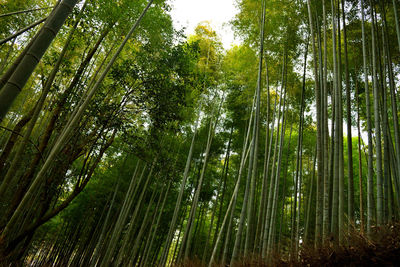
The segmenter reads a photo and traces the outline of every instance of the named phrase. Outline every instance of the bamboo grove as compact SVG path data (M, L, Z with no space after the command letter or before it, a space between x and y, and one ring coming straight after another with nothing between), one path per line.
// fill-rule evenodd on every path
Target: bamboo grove
M48 0L5 0L0 6L0 266L169 266L192 261L204 266L239 265L245 258L256 257L269 264L278 253L297 260L303 247L345 246L351 233L357 232L367 238L384 226L400 220L400 139L398 111L400 76L400 29L398 0L236 0L238 12L230 25L242 43L225 50L218 35L207 22L200 22L193 35L185 36L181 29L174 29L170 12L174 5L168 1Z

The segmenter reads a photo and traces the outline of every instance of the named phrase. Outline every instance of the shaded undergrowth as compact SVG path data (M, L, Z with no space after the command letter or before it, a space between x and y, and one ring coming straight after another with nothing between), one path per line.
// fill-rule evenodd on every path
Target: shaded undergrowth
M262 267L267 266L400 266L400 222L390 225L378 227L373 227L369 236L356 231L346 234L344 244L336 247L332 239L319 248L315 248L309 245L303 245L298 255L298 258L291 258L286 254L273 253L269 262L263 261L259 256L255 255L246 257L235 263L236 267L258 266ZM195 267L206 266L198 260L191 260L178 265L180 267ZM216 264L213 266L230 266L228 265Z

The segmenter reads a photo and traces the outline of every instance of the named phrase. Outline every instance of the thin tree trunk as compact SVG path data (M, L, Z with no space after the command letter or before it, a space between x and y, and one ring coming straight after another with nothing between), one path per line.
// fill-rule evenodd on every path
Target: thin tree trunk
M0 74L1 74L7 65L8 64L8 60L13 50L16 39L15 37L10 45L6 55L5 58L2 59L2 62L0 66Z
M310 190L307 203L307 207L305 225L305 231L304 238L305 242L310 242L310 237L309 239L311 225L310 221L311 217L311 205L313 197L312 197L314 193L313 192L314 183L315 177L316 157L316 153L315 152L313 163L313 170L311 178L310 187L311 187Z
M338 194L339 198L338 221L338 242L341 244L344 238L345 220L345 202L344 167L343 130L343 108L342 85L342 60L341 37L341 31L340 22L341 18L340 13L340 4L338 0L337 5L337 18L338 40L338 62L337 69L338 73L337 78L337 95L338 99L337 104L338 126L337 128L338 132L338 136L339 147L338 145L339 153L339 190Z
M295 240L295 231L296 233L295 221L297 209L297 199L298 181L301 163L301 157L303 134L304 115L305 103L306 78L307 61L308 53L309 39L308 37L304 54L303 74L302 89L300 107L299 124L298 135L296 155L296 169L294 183L294 205L293 214L291 222L292 227L291 230L291 249L290 254L292 257L298 253L295 250L296 246L295 245L296 241Z
M330 231L330 213L331 209L330 204L331 199L330 195L331 185L330 187L331 182L330 167L332 164L332 157L330 162L329 158L333 150L333 146L331 146L331 153L329 153L328 145L329 141L328 118L328 89L327 76L328 72L327 55L327 26L326 9L325 0L323 0L323 21L324 29L323 27L324 43L324 63L323 76L324 100L324 117L324 157L325 161L324 170L324 188L323 211L323 228L322 232L323 240L324 245L328 238ZM334 125L334 121L332 118L332 141L333 139ZM332 108L332 114L334 114L334 105L333 100L331 104Z
M363 54L364 83L365 87L366 102L367 122L368 146L368 168L367 199L367 234L371 234L371 227L373 224L374 205L373 200L373 156L372 133L371 113L370 108L370 97L368 79L367 57L366 44L367 46L365 34L364 4L364 0L362 0L361 4L362 24L362 32Z
M322 215L323 193L323 162L322 139L322 131L321 124L322 126L321 105L321 99L320 87L318 77L318 72L317 49L315 43L314 23L313 21L311 9L311 1L307 0L308 11L309 19L309 25L310 29L312 46L313 56L313 66L314 64L313 72L314 76L316 101L317 125L317 164L318 168L317 177L317 206L316 231L316 243L320 245L322 238Z
M0 18L1 18L5 17L19 14L30 13L34 11L37 11L50 9L56 7L54 6L49 6L51 7L35 8L31 9L23 10L16 11L3 14L0 14Z
M278 253L280 251L281 241L282 230L284 223L285 216L284 215L285 211L285 207L287 186L287 175L289 167L290 161L292 160L288 159L291 157L289 155L291 151L291 146L292 135L293 125L293 121L291 124L289 138L288 146L286 156L286 165L285 172L283 178L282 198L281 214L279 226L278 243L278 247L277 249Z
M298 204L298 210L299 210L297 219L296 234L296 251L300 250L299 249L300 235L300 217L302 205L302 178L303 180L302 170L300 173L299 181L299 185ZM302 169L302 160L301 162L301 171ZM304 215L304 210L303 213Z
M393 168L393 178L396 194L394 194L394 198L397 207L395 211L396 219L400 218L400 184L397 177L399 176L399 173L398 173L396 168ZM390 145L389 145L391 165L394 166L396 165L396 157L393 148L393 144L392 142L391 137L389 134L389 139Z
M360 231L363 235L365 227L364 216L364 207L363 190L362 186L363 178L362 168L363 168L362 164L361 145L361 139L360 118L360 111L359 88L357 82L356 85L356 90L357 110L357 121L358 141L358 162L359 174L358 172L359 178L359 199L360 207L359 205L360 219Z
M394 142L396 151L397 159L396 164L393 164L392 169L396 170L397 174L400 174L400 137L399 124L397 104L396 91L395 79L393 71L391 51L388 42L389 40L385 9L384 10L384 17L383 21L384 31L384 37L386 41L384 47L386 52L385 54L387 59L386 61L389 77L390 98L393 120ZM399 181L399 176L395 174L395 178ZM399 45L400 43L400 34L399 36ZM398 23L397 21L396 27L398 27Z
M28 124L32 117L35 109L35 106L34 108L29 110L29 112L22 117L15 125L11 132L11 134L7 141L7 142L3 148L2 147L2 152L0 156L0 170L1 172L4 168L6 163L6 161L12 151L13 148L17 141L18 137L22 131L23 127L25 127L27 123ZM3 194L0 194L1 199L3 196Z
M381 90L382 98L380 99L382 102L381 106L381 111L383 123L382 125L383 143L383 206L384 204L383 212L384 214L383 223L388 223L388 219L392 217L392 212L390 206L391 198L391 194L389 186L389 183L391 183L391 170L390 166L389 137L388 137L390 130L388 115L387 111L388 109L387 104L387 82L386 84L387 76L386 78L387 73L386 68L387 64L386 62L387 58L385 49L384 49L386 41L384 31L384 27L381 27L381 33L382 47L379 48L380 50L379 66L381 79L380 78ZM385 16L385 8L383 3L381 3L381 8L384 18ZM381 58L383 58L383 63L382 65Z
M266 135L265 139L264 162L262 184L261 195L259 207L259 211L257 223L256 240L253 252L259 252L262 247L262 239L264 226L265 208L268 191L268 169L270 152L271 142L268 141L270 135L270 131L269 127L270 123L270 95L269 80L268 65L265 61L266 69L266 76L267 98L267 112Z
M284 103L283 110L282 127L280 139L279 152L277 165L277 169L274 184L275 184L273 204L272 205L272 213L270 222L268 242L267 258L269 258L271 251L275 244L276 240L276 229L275 231L276 224L276 220L277 210L279 199L279 187L282 158L284 143L285 133L287 121L286 109L286 83L285 86Z
M348 60L347 37L346 21L345 6L345 0L341 0L342 9L343 25L343 32L345 60L345 73L346 95L347 131L348 168L348 220L349 226L353 224L354 220L354 193L353 162L352 141L352 137L351 106L351 93L350 88L349 65Z
M375 31L375 27L374 8L372 1L370 0L372 21L371 30L372 52L372 76L374 103L374 119L375 127L376 163L376 172L377 202L377 224L380 225L383 223L383 204L382 171L382 155L381 140L380 111L379 104L380 96L378 87L377 74L376 50Z
M397 35L398 43L398 48L400 52L400 31L399 18L397 10L397 0L393 0L393 6L395 18L395 22Z

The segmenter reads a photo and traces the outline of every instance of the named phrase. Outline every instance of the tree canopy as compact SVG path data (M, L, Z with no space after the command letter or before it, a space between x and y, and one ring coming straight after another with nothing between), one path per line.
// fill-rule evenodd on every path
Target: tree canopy
M229 23L241 43L224 49L220 36L208 22L200 22L192 34L185 36L183 29L174 28L170 1L47 0L0 1L0 266L187 266L240 266L248 264L283 265L355 265L396 263L399 258L400 180L400 139L398 102L400 50L399 4L397 0L295 0L235 0L238 12ZM312 250L317 256L307 256Z

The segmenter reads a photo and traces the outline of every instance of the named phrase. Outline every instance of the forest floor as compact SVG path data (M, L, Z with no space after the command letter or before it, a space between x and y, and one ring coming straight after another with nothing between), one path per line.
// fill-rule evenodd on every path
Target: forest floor
M358 232L354 232L346 236L346 245L335 247L332 243L326 246L316 249L309 247L303 246L299 254L299 259L295 260L289 259L287 255L274 254L270 263L266 263L260 260L259 257L249 257L235 264L236 267L247 267L258 266L262 267L271 266L357 266L400 266L400 222L391 225L379 227L374 227L370 237ZM178 267L199 267L203 265L197 261L183 263ZM215 264L215 266L225 266Z
M299 260L296 262L284 262L286 261L277 262L276 266L400 266L400 222L380 227L374 227L369 237L357 231L350 233L346 238L345 244L336 248L332 244L318 249L309 249L305 248L301 251Z

